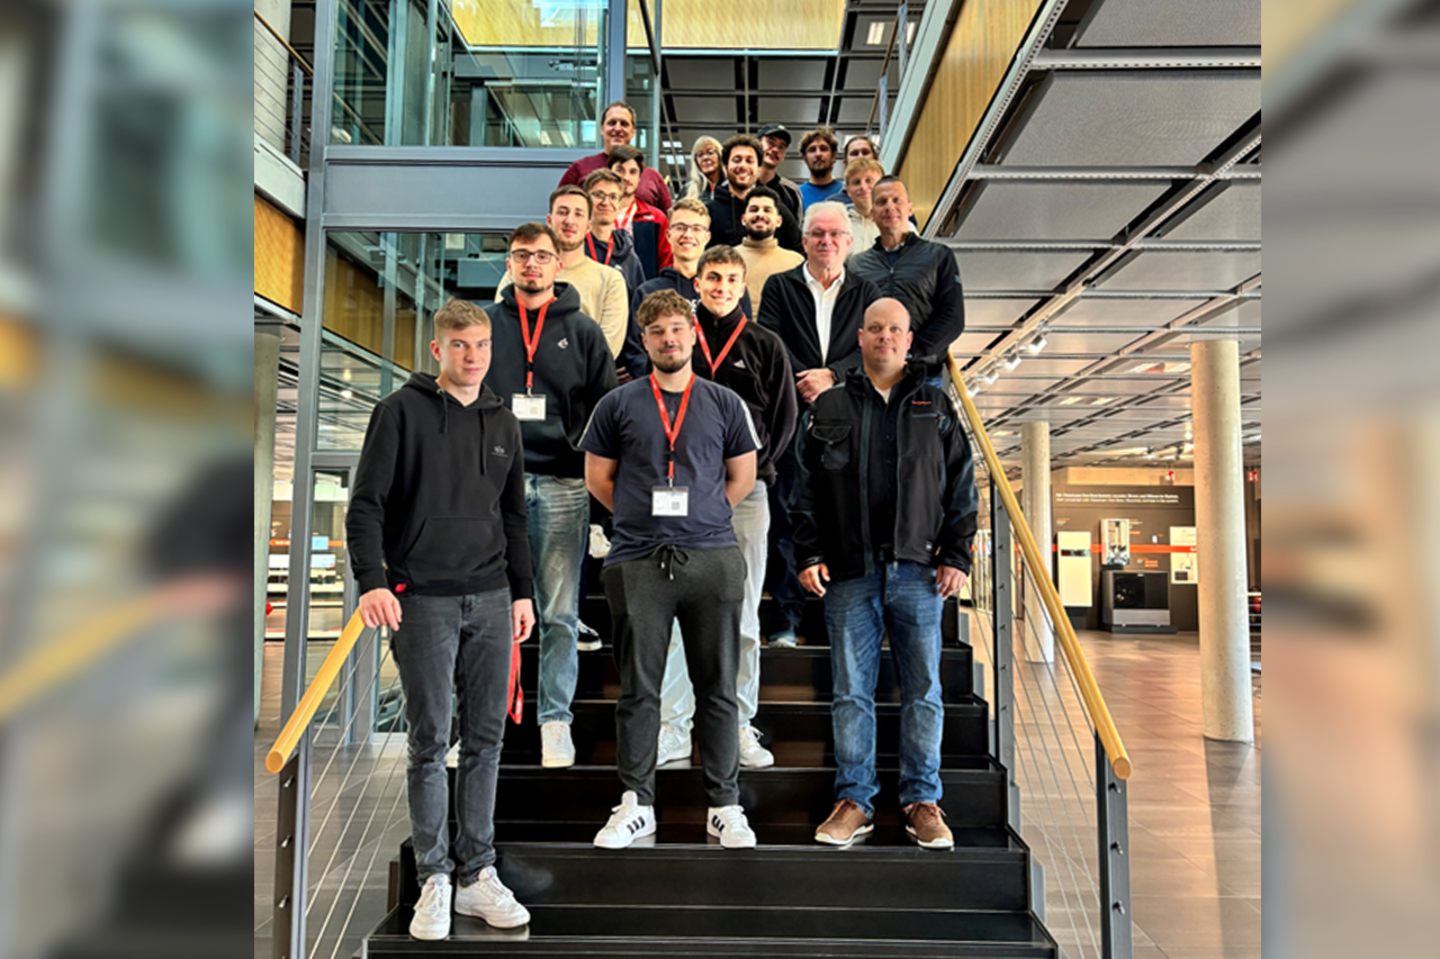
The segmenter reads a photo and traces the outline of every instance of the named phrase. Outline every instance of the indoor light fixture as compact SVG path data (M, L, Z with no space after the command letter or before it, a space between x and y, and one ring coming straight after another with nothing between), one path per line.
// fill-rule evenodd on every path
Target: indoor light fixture
M1026 346L1026 350L1032 355L1040 353L1048 344L1048 340L1045 334L1046 330L1043 326L1031 342Z
M887 22L878 20L870 22L866 41L868 45L877 46L881 44L884 40Z
M993 367L979 375L979 379L987 385L992 385L998 380L999 374Z
M1002 363L1007 371L1013 371L1019 366L1022 358L1017 351L1012 351L1003 358Z
M339 396L343 399L348 400L353 398L353 391L347 388L339 391Z

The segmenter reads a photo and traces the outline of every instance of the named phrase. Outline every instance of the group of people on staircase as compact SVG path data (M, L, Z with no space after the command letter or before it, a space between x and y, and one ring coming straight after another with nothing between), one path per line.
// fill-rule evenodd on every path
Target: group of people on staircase
M530 915L496 874L493 815L507 711L513 715L518 644L538 634L537 714L543 768L572 766L585 553L600 554L621 691L615 713L621 800L593 843L616 850L656 832L656 766L691 758L697 739L710 834L724 849L755 847L757 838L740 803L739 770L775 764L756 727L762 645L794 647L805 591L823 597L832 664L836 802L815 840L844 846L871 831L877 798L875 690L886 631L901 692L900 790L909 836L926 849L954 845L939 804L943 710L939 673L942 603L966 582L977 507L969 447L951 401L938 385L945 353L963 329L963 298L953 255L915 233L906 186L880 169L871 141L847 145L849 205L831 173L839 143L825 127L800 140L811 180L799 188L778 175L791 135L778 125L719 144L719 177L698 142L690 196L677 202L634 146L635 112L619 102L602 115L603 153L575 162L550 197L547 221L521 224L509 236L505 275L491 305L454 298L433 314L436 375L420 372L374 407L346 517L349 549L365 625L387 627L406 700L408 805L421 892L410 933L421 940L448 936L452 910L504 929L526 924ZM454 853L448 835L452 697L458 702ZM874 243L856 253L857 213L874 227ZM763 591L775 598L777 622L760 622ZM613 518L608 537L592 524L592 511Z

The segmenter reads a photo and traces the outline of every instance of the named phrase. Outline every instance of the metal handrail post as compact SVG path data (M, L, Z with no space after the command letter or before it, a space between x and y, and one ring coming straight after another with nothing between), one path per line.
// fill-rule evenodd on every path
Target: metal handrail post
M300 166L303 131L303 100L304 74L299 63L292 60L292 81L290 135L291 140L288 155L292 162L298 167Z
M308 887L308 851L310 835L311 733L307 726L295 751L278 778L277 838L273 903L274 926L272 955L277 959L304 959L306 948L306 891Z
M993 685L996 711L995 724L996 759L1004 767L1007 790L1007 822L1018 836L1021 832L1020 794L1016 758L1013 654L1013 602L1014 586L1012 529L1002 501L992 479L991 484L992 570Z
M1098 733L1096 737L1097 834L1099 847L1099 894L1103 959L1133 959L1133 932L1130 912L1131 898L1128 852L1127 784L1117 777Z

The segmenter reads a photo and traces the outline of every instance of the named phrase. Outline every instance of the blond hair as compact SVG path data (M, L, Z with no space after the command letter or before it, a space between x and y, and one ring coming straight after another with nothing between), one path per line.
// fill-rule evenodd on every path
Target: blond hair
M436 311L433 317L434 338L437 342L442 339L442 331L457 331L480 325L490 328L491 320L487 313L478 305L472 301L456 298L452 298Z

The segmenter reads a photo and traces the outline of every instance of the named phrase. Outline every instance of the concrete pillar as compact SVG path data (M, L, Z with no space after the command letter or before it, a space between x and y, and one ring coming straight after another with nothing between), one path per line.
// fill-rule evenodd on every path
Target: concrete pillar
M1253 742L1253 715L1246 594L1246 536L1241 429L1238 343L1233 340L1198 341L1191 345L1199 626L1204 736L1215 740Z
M1053 536L1051 481L1050 426L1048 422L1025 422L1021 428L1022 476L1021 506L1027 522L1044 558L1046 576L1054 583L1054 566L1051 548ZM1025 591L1025 619L1024 634L1027 661L1048 663L1054 660L1054 632L1040 594L1033 584L1027 584Z
M265 617L272 502L278 383L278 362L281 340L278 326L256 326L254 334L254 507L253 515L254 571L254 718L258 723L263 665Z

